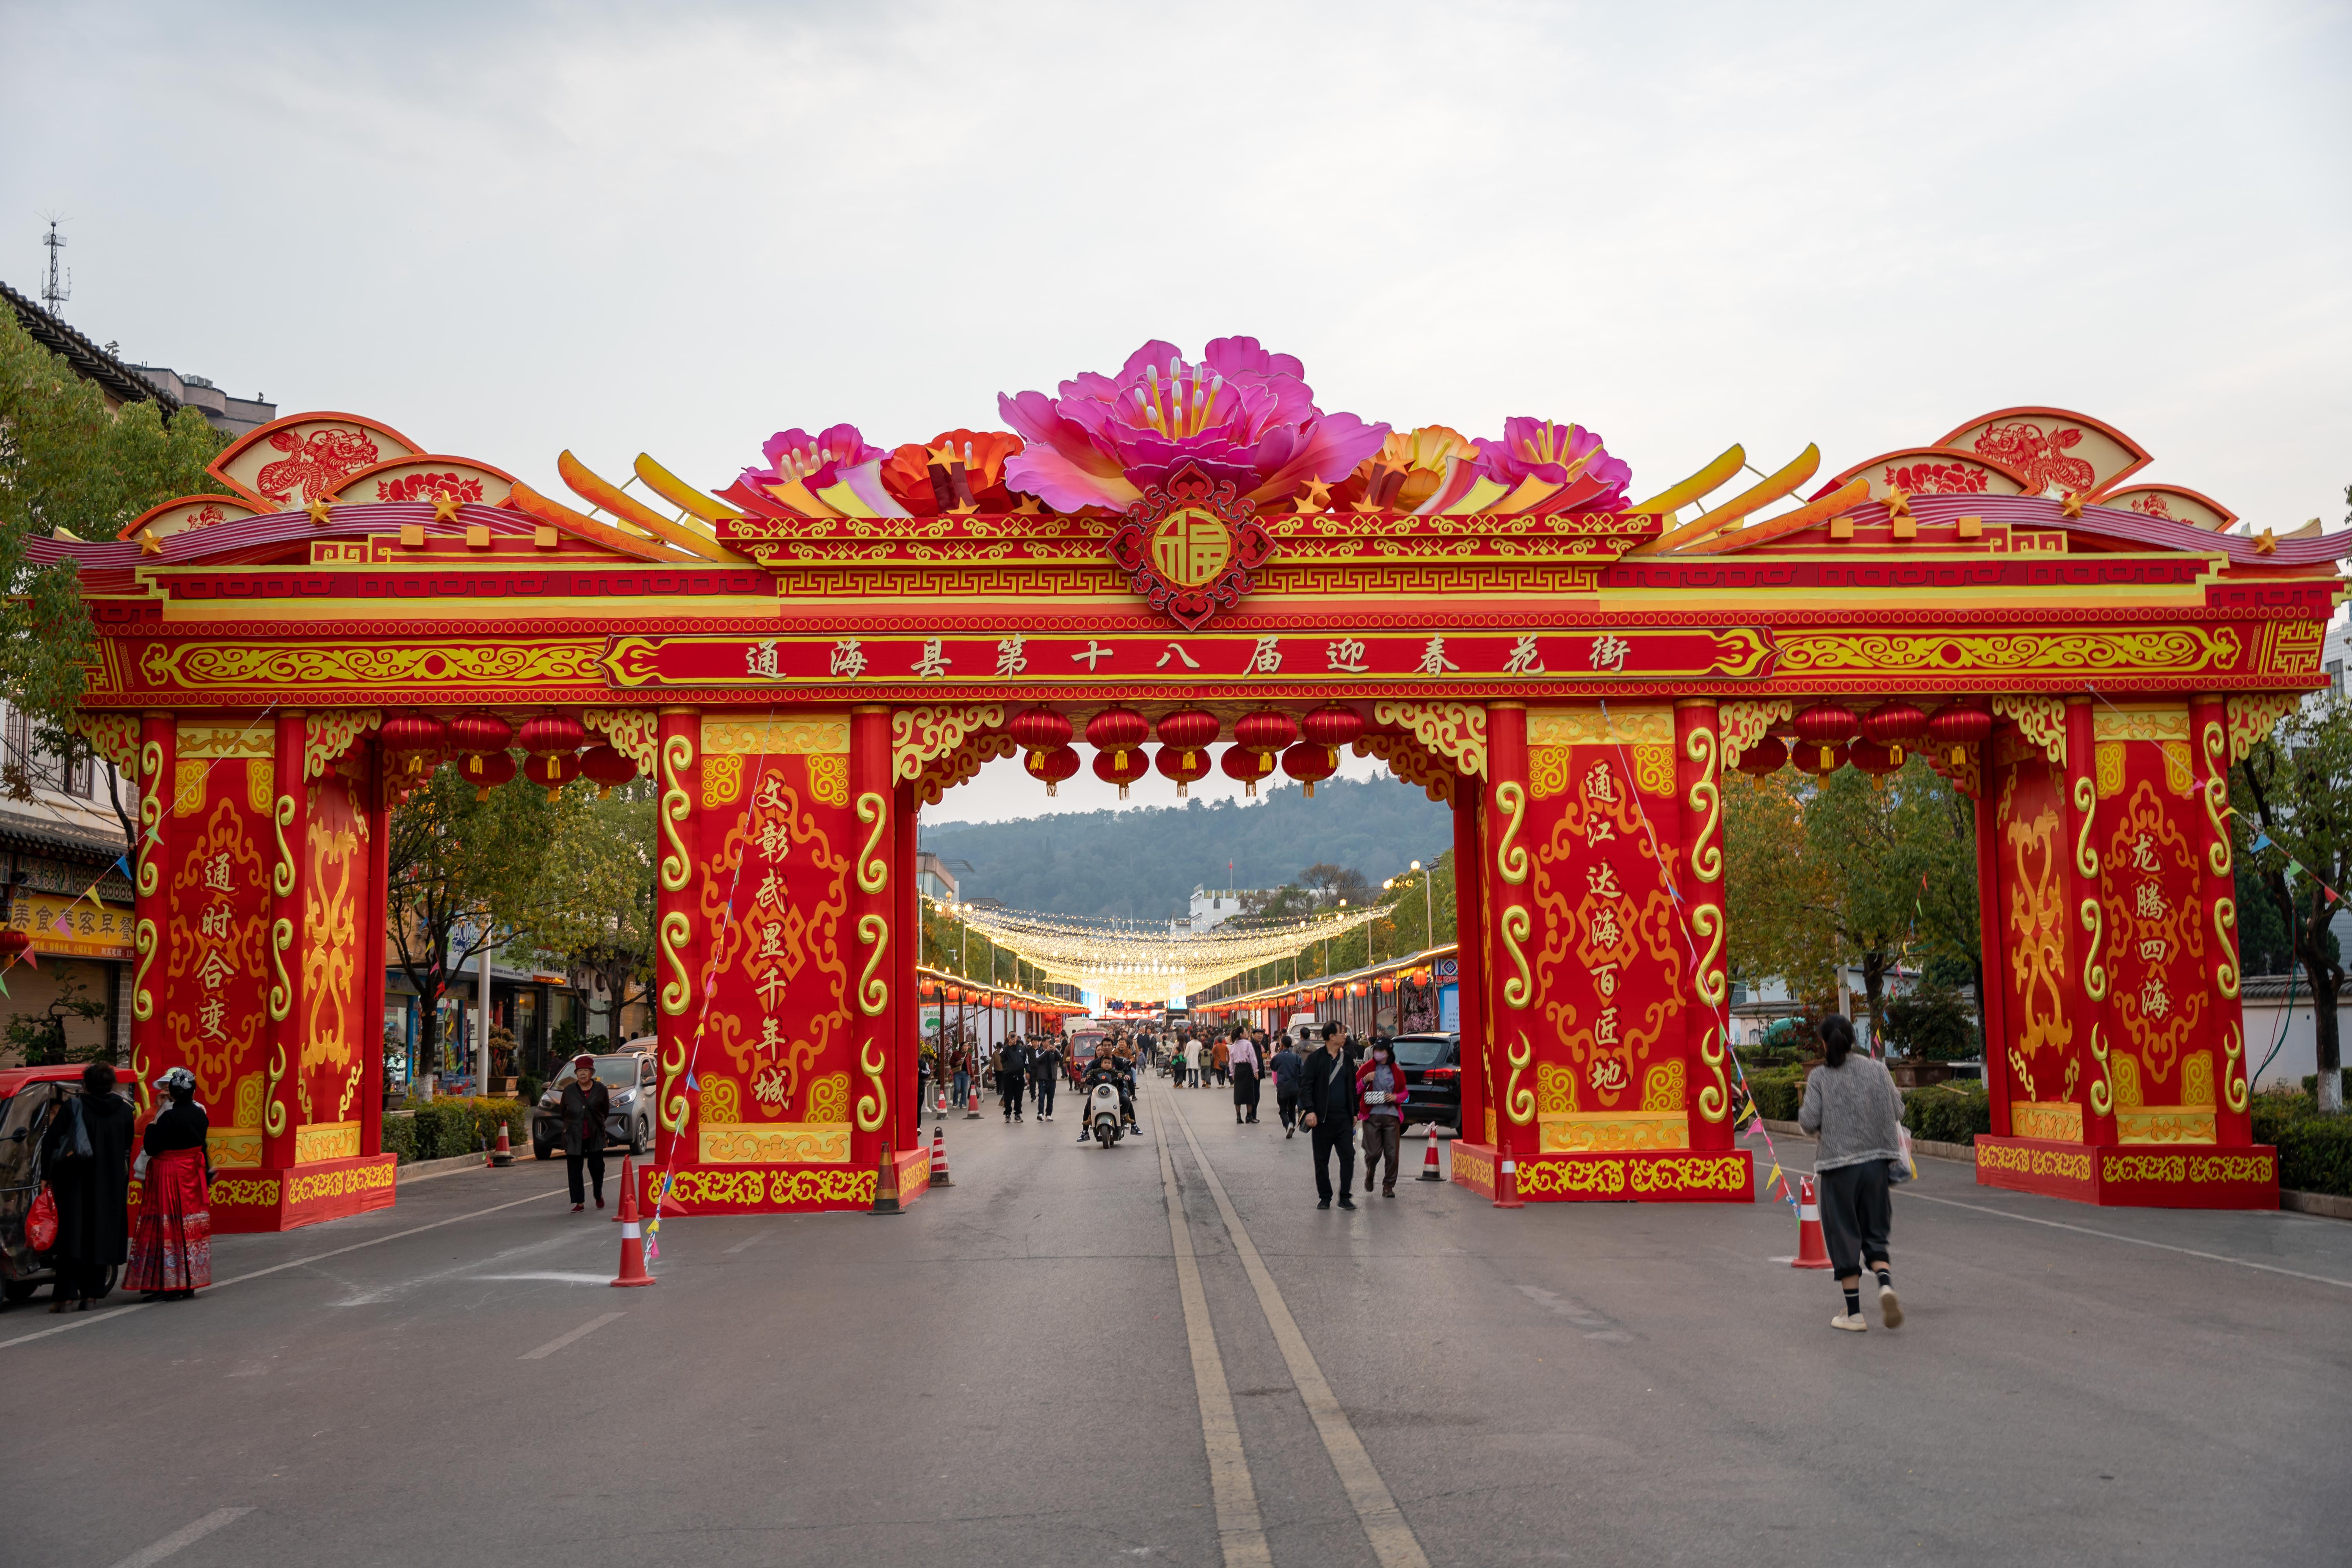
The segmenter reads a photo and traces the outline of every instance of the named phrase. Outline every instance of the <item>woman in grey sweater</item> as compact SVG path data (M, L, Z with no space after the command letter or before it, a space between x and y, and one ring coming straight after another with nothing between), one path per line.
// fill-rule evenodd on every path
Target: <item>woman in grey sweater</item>
M1857 1332L1867 1329L1860 1309L1860 1272L1864 1261L1875 1275L1883 1319L1887 1328L1900 1327L1904 1314L1892 1284L1888 1253L1891 1205L1890 1163L1899 1157L1900 1096L1884 1063L1853 1053L1854 1035L1849 1020L1833 1015L1818 1026L1827 1060L1809 1075L1798 1121L1804 1131L1818 1138L1815 1162L1823 1230L1833 1269L1844 1299L1844 1313L1831 1320L1832 1328Z

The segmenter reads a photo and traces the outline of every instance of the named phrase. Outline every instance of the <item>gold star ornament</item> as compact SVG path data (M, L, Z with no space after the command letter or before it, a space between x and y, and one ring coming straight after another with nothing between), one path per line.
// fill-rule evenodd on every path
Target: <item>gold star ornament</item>
M1890 488L1885 498L1889 519L1912 516L1909 505L1911 494L1899 488Z
M2063 499L2061 504L2062 516L2068 519L2081 519L2084 509L2084 500L2079 492L2069 492Z
M163 542L151 526L141 531L137 537L142 555L157 555L163 552Z
M322 499L310 501L305 509L315 526L327 526L331 521L331 506Z
M451 492L445 489L436 493L433 504L433 520L438 523L457 520L460 503Z

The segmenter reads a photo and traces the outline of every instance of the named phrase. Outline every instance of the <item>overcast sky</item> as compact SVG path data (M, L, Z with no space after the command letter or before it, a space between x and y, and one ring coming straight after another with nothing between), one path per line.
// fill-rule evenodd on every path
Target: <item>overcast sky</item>
M881 446L997 422L993 396L1117 365L1141 341L1248 333L1302 359L1323 407L1488 436L1515 413L1581 421L1658 489L1737 440L1768 470L1816 440L1828 473L2010 404L2053 403L2108 420L2156 454L2147 476L2203 489L2259 526L2341 525L2352 460L2352 12L2345 4L1888 6L1407 5L517 6L33 5L0 6L0 277L37 292L43 214L66 215L73 323L100 342L280 405L369 412L436 450L481 457L551 490L559 449L619 478L640 450L712 487L729 480L772 430L851 421ZM995 816L1035 809L1035 787L1002 764L943 815Z

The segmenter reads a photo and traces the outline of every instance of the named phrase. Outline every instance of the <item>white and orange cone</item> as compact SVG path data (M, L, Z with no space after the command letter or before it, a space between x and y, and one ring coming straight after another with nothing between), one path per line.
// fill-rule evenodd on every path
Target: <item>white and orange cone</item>
M1827 1254L1820 1217L1816 1190L1811 1177L1801 1177L1799 1197L1800 1236L1800 1251L1790 1263L1793 1268L1810 1269L1828 1269L1832 1266Z
M930 1169L929 1185L937 1187L952 1185L943 1139L943 1128L935 1123Z
M636 1202L633 1161L625 1155L622 1172L619 1222L623 1225L619 1275L609 1283L614 1287L650 1286L657 1282L646 1270Z
M1444 1178L1440 1166L1437 1140L1433 1133L1426 1143L1425 1157L1419 1179L1425 1182L1442 1182Z

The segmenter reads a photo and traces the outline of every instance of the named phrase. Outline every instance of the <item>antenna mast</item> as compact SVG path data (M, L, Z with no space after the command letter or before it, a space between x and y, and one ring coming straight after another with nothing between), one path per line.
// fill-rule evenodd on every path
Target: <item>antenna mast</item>
M43 240L48 255L42 295L44 308L53 316L59 315L59 307L70 298L70 272L66 271L61 281L58 252L68 244L58 231L59 217L51 217L48 221L48 230Z

